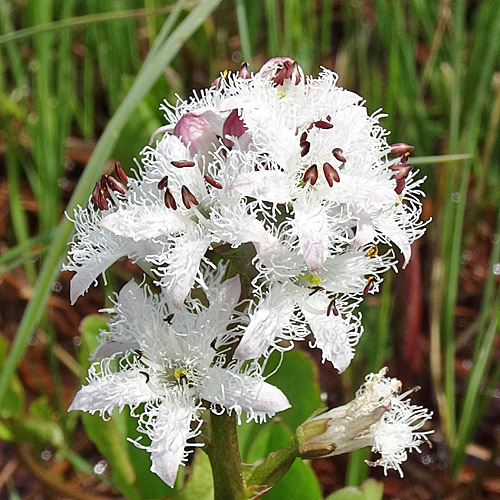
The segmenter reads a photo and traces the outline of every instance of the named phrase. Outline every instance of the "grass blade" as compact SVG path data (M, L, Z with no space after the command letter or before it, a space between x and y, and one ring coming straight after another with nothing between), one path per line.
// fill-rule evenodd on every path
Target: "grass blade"
M171 34L157 51L148 56L131 89L110 121L98 143L68 206L69 214L77 205L85 202L94 184L101 174L102 168L118 139L121 131L140 102L162 73L163 69L179 51L184 41L188 39L222 0L202 0ZM66 245L73 231L73 225L67 220L63 219L60 223L35 287L33 297L26 310L0 377L0 406L4 398L11 379L27 347L31 336L44 312L46 303L53 283L57 276L66 251ZM184 2L180 0L166 23L172 25L178 17Z

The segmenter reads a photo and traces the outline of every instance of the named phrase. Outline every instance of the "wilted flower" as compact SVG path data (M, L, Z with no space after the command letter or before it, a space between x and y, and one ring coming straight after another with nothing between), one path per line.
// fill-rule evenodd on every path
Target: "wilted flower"
M414 405L407 399L412 390L400 395L402 385L400 381L386 376L388 370L385 368L376 374L371 374L366 377L366 381L357 392L354 400L342 406L311 417L297 431L297 440L300 456L307 458L325 457L349 452L369 446L372 451L382 456L374 462L366 461L369 466L381 465L386 473L388 468L398 470L401 476L403 475L400 464L408 459L408 452L415 450L420 452L420 445L424 442L428 442L427 436L434 431L421 431L427 421L431 419L433 413L422 407Z
M288 400L280 390L264 381L259 365L253 363L243 366L241 362L229 360L225 345L233 339L229 325L234 319L234 306L239 302L240 284L238 276L220 283L220 275L208 285L207 297L211 304L207 307L194 300L172 313L173 308L164 294L153 294L142 289L132 281L122 288L109 312L114 315L108 331L102 332L102 341L93 357L103 359L94 363L89 370L86 385L79 390L69 410L97 412L104 418L116 407L121 411L126 404L138 419L138 430L149 438L150 443L144 445L140 439L134 443L151 453L151 470L160 476L170 487L174 484L179 466L186 457L186 446L201 446L192 440L200 433L202 421L199 412L207 402L213 412L235 412L238 418L244 410L250 419L263 420L289 407Z

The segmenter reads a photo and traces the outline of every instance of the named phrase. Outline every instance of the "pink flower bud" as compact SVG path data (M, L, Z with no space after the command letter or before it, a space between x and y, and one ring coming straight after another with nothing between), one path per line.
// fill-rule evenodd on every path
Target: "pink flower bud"
M226 136L233 136L237 138L241 137L245 133L247 129L243 121L239 115L238 110L234 109L228 116L224 122L222 132L223 140L227 147L232 147L232 142L227 139L226 140Z
M211 124L202 116L196 115L192 113L188 113L179 120L174 129L174 135L179 138L185 146L189 147L190 154L194 156L197 153L202 154L206 154L209 150L213 149L213 144L217 142L217 136Z

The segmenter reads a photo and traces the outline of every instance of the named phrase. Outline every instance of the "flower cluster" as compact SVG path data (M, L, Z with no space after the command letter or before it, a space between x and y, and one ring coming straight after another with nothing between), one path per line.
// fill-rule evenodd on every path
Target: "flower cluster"
M397 266L393 246L399 249L406 265L411 256L411 243L423 234L419 185L423 182L407 161L413 148L405 143L387 144L387 132L379 125L380 111L370 116L360 96L336 86L337 75L324 68L318 78L306 77L297 63L287 57L268 60L258 73L252 75L244 64L239 72L216 78L211 87L185 101L162 105L167 124L154 133L150 145L144 148L134 177L127 177L117 163L115 176L103 176L96 186L88 206L74 211L76 232L65 268L76 272L71 283L71 299L74 303L113 262L124 256L139 264L161 290L159 297L130 283L120 293L112 311L117 317L97 354L108 357L91 369L89 384L79 392L71 408L104 412L114 407L147 405L138 427L149 436L154 469L170 484L173 480L188 438L197 433L198 410L203 400L230 412L245 409L251 415L263 418L287 407L286 397L264 382L258 360L276 350L285 351L311 334L325 359L340 372L347 368L363 330L357 309L364 296L378 291L382 273ZM214 263L237 259L238 251L247 258L245 265L251 291L241 296L237 278L228 279ZM193 289L207 297L208 308L193 299ZM133 386L125 398L117 388L122 384ZM240 313L233 309L241 299ZM181 420L184 429L175 432ZM166 319L173 314L172 326Z

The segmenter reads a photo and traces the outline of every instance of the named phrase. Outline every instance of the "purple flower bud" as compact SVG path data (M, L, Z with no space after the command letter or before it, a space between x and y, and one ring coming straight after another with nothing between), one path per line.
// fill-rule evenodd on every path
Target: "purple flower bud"
M179 138L185 146L189 147L190 154L194 156L196 153L205 154L213 148L213 144L217 142L217 136L212 126L204 117L192 113L188 113L179 120L174 129L174 135Z
M227 139L226 140L226 136L233 136L239 138L245 133L247 129L243 121L239 115L238 110L234 109L228 116L224 122L222 132L223 140L227 147L232 147L232 142Z
M261 68L259 72L262 76L266 76L270 75L272 80L277 87L282 87L287 92L289 85L298 85L305 77L302 69L294 60L288 57L274 57L276 58L269 59Z

